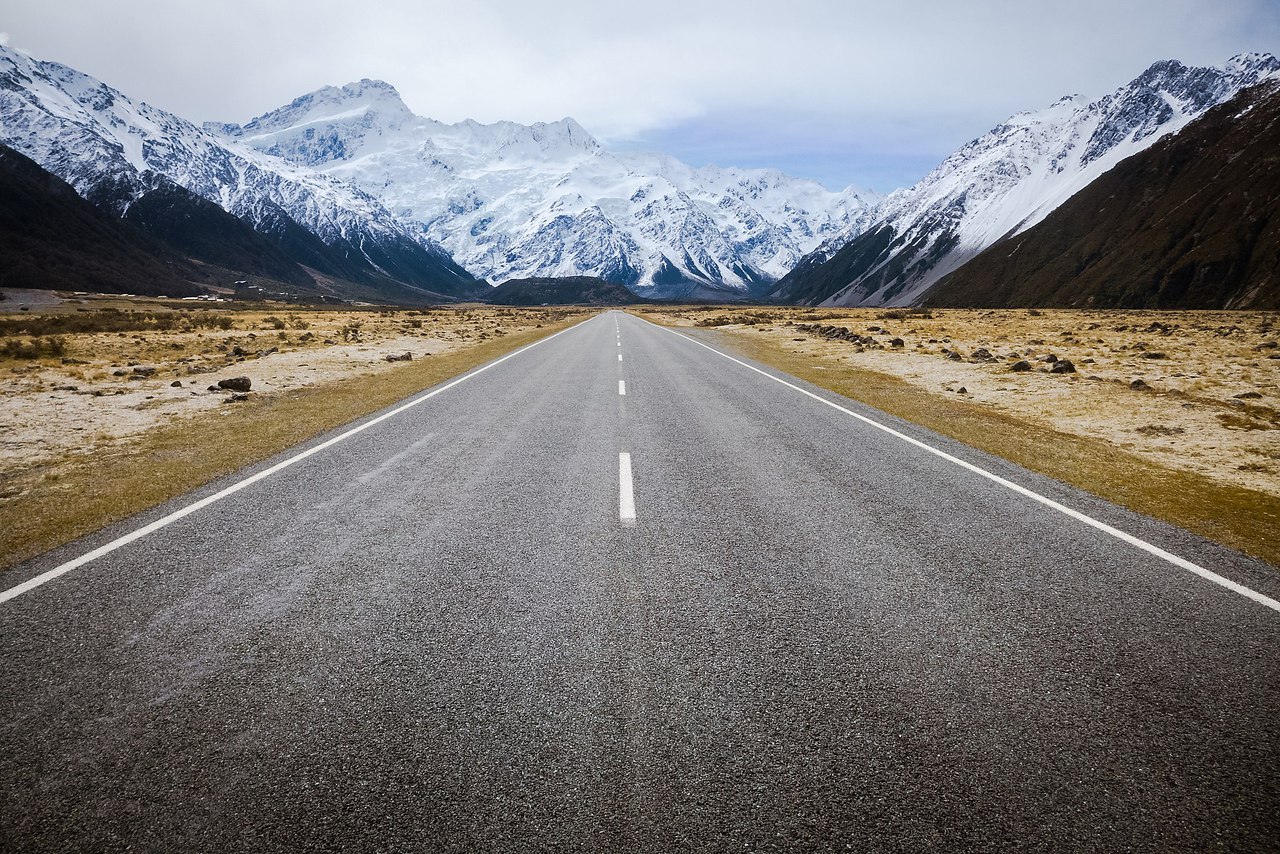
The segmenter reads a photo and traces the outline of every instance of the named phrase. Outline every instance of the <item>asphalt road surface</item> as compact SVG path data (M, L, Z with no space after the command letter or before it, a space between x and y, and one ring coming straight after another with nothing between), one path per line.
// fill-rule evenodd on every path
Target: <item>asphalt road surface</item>
M0 851L495 851L1280 850L1280 571L800 382L784 385L691 339L611 311L518 353L352 434L336 433L5 574L0 612ZM55 577L43 575L103 545L102 554ZM149 533L109 548L118 538L158 520Z

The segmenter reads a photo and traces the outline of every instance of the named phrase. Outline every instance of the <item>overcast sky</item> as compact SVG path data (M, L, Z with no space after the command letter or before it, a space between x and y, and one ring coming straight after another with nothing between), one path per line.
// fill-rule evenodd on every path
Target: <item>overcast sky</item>
M696 165L775 166L838 188L851 183L884 191L912 183L953 150L1018 111L1045 107L1066 93L1097 97L1132 79L1153 61L1174 57L1190 64L1219 64L1238 52L1280 52L1280 0L974 0L970 2L863 0L382 0L218 0L197 3L163 0L7 0L0 22L10 44L97 76L128 94L197 121L243 121L321 86L372 77L393 83L414 112L447 121L550 121L571 115L609 146L666 151Z

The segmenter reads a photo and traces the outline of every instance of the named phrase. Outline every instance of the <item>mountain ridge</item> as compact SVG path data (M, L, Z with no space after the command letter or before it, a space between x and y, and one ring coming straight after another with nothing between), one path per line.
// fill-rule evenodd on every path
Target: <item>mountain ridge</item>
M1133 308L1280 308L1280 128L1280 79L1241 91L1233 99L1209 110L1185 128L1123 161L1068 200L1033 228L994 244L963 267L940 280L926 296L925 305L941 307L1048 307Z
M1280 61L1269 54L1240 54L1220 67L1194 68L1171 59L1155 63L1135 79L1104 97L1082 104L1077 97L1065 97L1044 110L1018 113L953 153L914 186L889 195L875 209L863 231L824 242L769 291L769 300L832 305L908 305L920 300L935 283L1007 235L1025 231L1129 155L1142 150L1248 86L1280 75Z

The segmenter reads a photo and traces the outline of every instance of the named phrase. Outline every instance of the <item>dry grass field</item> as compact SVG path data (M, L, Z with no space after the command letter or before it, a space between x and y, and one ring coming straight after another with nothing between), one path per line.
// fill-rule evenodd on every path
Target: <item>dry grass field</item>
M9 292L0 314L0 569L376 410L589 316L590 309L469 307L435 309L325 308ZM1280 314L1253 312L998 311L692 307L635 310L647 319L677 327L712 328L725 344L782 370L1280 565ZM249 378L249 392L218 388L219 380Z
M1102 311L718 308L641 311L651 320L673 326L716 329L729 346L803 378L1099 494L1280 564L1280 313Z
M585 311L550 308L518 309L466 307L415 310L299 308L284 305L203 303L171 300L11 292L0 305L0 567L4 567L367 414L586 317ZM247 393L217 387L218 381L244 377L251 382Z

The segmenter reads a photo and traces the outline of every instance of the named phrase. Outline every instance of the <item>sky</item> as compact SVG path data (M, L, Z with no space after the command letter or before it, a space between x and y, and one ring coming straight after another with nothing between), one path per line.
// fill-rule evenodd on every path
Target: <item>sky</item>
M571 115L610 148L663 151L692 164L775 168L840 189L849 184L882 192L912 184L954 150L1019 111L1039 109L1070 93L1096 98L1130 81L1155 60L1174 58L1193 65L1217 65L1246 50L1280 54L1280 0L951 0L641 0L376 0L366 3L332 0L112 0L8 0L0 14L0 41L91 74L130 95L192 120L244 121L318 88L370 77L392 82L413 112L444 121L553 121Z

